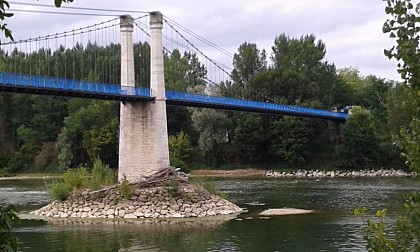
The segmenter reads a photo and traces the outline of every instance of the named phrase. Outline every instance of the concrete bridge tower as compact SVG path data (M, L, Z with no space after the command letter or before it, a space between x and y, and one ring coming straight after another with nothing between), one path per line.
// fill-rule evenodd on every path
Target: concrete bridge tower
M119 160L118 181L126 179L130 182L138 182L145 176L152 174L162 168L169 167L169 153L167 127L166 105L164 75L163 51L162 36L163 20L161 12L151 12L150 17L151 41L151 87L152 95L156 99L152 101L122 102L120 106L120 128L119 151ZM121 41L121 83L122 87L135 87L133 48L132 34L133 30L133 18L128 15L120 17Z

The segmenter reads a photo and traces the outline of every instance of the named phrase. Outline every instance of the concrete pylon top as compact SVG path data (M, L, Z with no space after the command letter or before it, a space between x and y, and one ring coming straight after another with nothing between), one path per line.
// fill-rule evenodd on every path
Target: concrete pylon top
M120 28L133 27L133 25L134 19L129 15L121 15L120 18Z
M150 24L163 24L163 15L158 11L153 11L155 12L150 12Z

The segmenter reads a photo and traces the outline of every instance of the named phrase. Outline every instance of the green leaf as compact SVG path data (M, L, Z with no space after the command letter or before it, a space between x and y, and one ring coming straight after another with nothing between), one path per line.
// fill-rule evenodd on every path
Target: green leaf
M354 215L359 216L363 215L366 211L367 209L364 207L356 207L354 210Z
M376 215L379 217L384 218L386 215L386 211L388 210L384 209L381 209L383 210L377 210Z
M57 8L61 7L62 3L62 0L55 0L55 5Z
M5 29L4 34L5 32L5 37L10 39L10 40L14 41L14 39L12 35L12 33L9 29Z
M384 23L383 27L382 28L383 33L387 33L391 31L391 29L389 25L387 24L389 23Z
M413 9L413 7L412 3L408 2L407 7L407 9Z

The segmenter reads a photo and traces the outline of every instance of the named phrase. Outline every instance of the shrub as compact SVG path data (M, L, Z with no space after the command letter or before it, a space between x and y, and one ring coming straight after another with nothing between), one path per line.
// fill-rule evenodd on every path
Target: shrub
M403 206L403 212L399 216L396 225L389 226L385 220L386 214L386 209L377 211L376 214L379 219L377 222L369 219L365 220L364 217L367 209L363 207L356 208L354 211L355 215L361 216L363 223L364 221L363 236L364 240L367 242L366 247L367 251L420 251L420 192L413 192L405 202Z
M66 200L72 190L87 188L98 189L104 186L111 185L115 183L115 174L113 170L109 168L109 166L103 163L99 160L95 160L91 175L85 167L80 167L76 169L70 169L66 171L63 175L63 182L54 182L52 186L51 193L53 198L61 201ZM124 191L125 195L129 192Z
M104 186L107 186L112 185L116 183L116 176L115 172L111 169L110 169L108 165L103 163L100 159L96 159L93 166L92 173L91 183L90 184L92 189L98 189Z
M175 136L170 135L168 141L170 153L170 161L173 166L182 168L186 168L187 166L186 161L191 154L193 149L191 146L190 140L189 136L182 131Z
M177 180L173 179L170 179L163 182L162 185L168 192L172 197L176 198L180 196L181 194L180 188L180 184Z
M63 201L67 199L72 189L69 184L62 182L54 181L52 185L51 192L53 198L60 201Z
M214 195L218 196L222 198L226 198L226 194L225 194L219 190L218 189L216 184L215 181L207 177L197 177L193 179L192 178L191 182L202 187L210 193Z
M64 183L68 185L71 189L75 189L86 188L88 183L88 181L89 173L85 167L80 167L76 169L70 169L66 171L63 175Z
M132 185L131 186L127 180L123 180L118 186L118 191L123 198L126 199L130 199L132 196L134 192Z
M70 169L66 171L63 175L63 182L54 181L52 185L51 192L53 198L57 200L63 201L67 199L73 189L77 189L86 188L88 182L88 178L89 174L86 168L80 167L76 169Z

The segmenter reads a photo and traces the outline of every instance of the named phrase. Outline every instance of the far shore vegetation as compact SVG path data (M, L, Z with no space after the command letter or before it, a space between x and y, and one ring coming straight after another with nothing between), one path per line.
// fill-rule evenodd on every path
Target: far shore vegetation
M200 92L231 97L257 100L329 110L333 108L339 110L352 105L352 116L344 123L329 122L325 120L253 113L171 106L167 107L170 154L171 164L187 172L198 169L226 169L251 168L280 170L285 169L353 170L389 168L408 169L395 139L402 128L411 129L411 116L417 113L420 100L410 85L370 75L362 76L356 68L351 67L339 69L325 59L327 47L323 41L310 34L296 37L280 34L274 38L271 53L259 48L257 44L245 42L240 45L233 58L232 80L215 86L206 85L207 69L197 60L199 56L174 50L165 54L165 81L168 90ZM116 170L118 164L119 102L8 93L0 93L0 175L29 173L58 174L81 166L92 167L96 159L100 159L112 169ZM31 69L38 69L40 75L72 76L76 79L104 82L109 78L119 82L119 74L109 71L105 66L118 66L120 59L111 53L119 49L119 45L100 46L94 43L86 46L76 45L73 49L61 47L50 53L41 50L26 54L17 50L10 54L0 50L0 71L12 69L19 64L19 73L29 73ZM147 54L151 47L146 43L136 43L134 47L135 54ZM146 74L137 76L138 85L143 86L150 82ZM73 59L72 67L55 67L55 63L64 64L64 59ZM103 63L94 68L93 60L99 57ZM136 69L148 64L136 62ZM40 65L38 58L49 59ZM141 69L148 74L149 69Z

